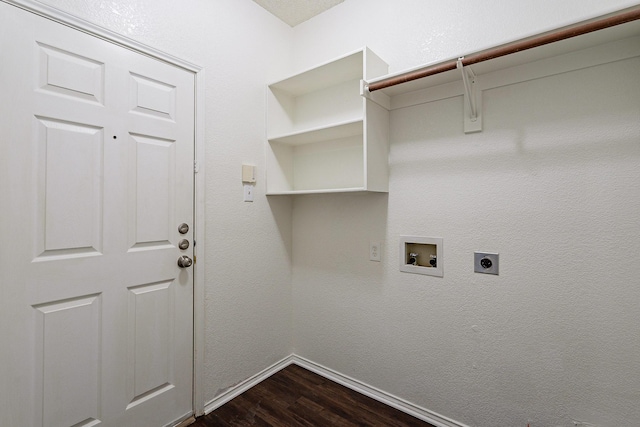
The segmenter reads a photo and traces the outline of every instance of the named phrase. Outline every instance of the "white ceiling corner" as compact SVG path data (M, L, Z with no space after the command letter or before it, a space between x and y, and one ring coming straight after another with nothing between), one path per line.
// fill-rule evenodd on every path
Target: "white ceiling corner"
M319 14L344 1L345 0L252 0L292 27L293 27Z

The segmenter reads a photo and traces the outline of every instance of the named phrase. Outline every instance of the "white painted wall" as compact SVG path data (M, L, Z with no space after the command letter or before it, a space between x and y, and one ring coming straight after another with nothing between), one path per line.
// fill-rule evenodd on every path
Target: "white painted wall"
M454 58L469 53L612 12L638 4L638 0L564 0L560 2L552 0L503 0L481 1L453 0L347 0L324 13L294 28L294 65L296 69L303 70L366 45L388 62L392 73L439 60Z
M265 85L290 71L291 29L250 0L180 0L93 1L77 0L47 0L46 3L183 59L190 60L206 69L206 260L197 260L206 262L206 307L205 398L208 402L225 389L253 375L290 354L291 342L291 271L290 260L291 238L291 201L285 198L269 201L264 195L264 180L258 179L254 203L243 203L242 198L241 163L257 164L259 177L264 173Z
M573 427L575 419L587 426L636 426L640 417L640 336L638 332L640 297L640 89L637 79L639 58L486 91L484 97L484 132L464 135L461 97L394 111L391 116L390 194L297 196L293 205L293 325L294 353L470 426ZM392 72L473 51L632 5L633 1L499 1L490 2L401 0L397 1L349 0L294 29L295 68L304 69L366 44L389 62ZM444 237L444 278L399 273L397 243L402 234ZM474 274L472 264L474 250L500 252L500 277ZM383 263L368 262L368 241L384 241Z
M629 0L503 1L484 2L400 0L349 0L292 30L249 0L150 0L122 1L45 0L49 4L206 68L207 213L205 398L209 399L291 353L291 318L293 305L293 350L298 354L434 411L473 426L541 426L573 427L572 418L600 426L633 426L640 417L637 406L640 377L640 345L638 333L640 242L637 215L640 200L637 59L489 91L485 95L485 132L475 135L463 135L460 98L397 111L392 114L390 195L317 195L294 198L264 198L264 183L259 180L254 204L241 202L240 163L254 163L264 172L264 84L296 70L306 68L367 45L389 62L392 72L465 53L631 5ZM444 237L445 278L401 274L397 267L396 244L400 233ZM501 255L501 276L495 277L471 274L473 250L498 251ZM383 263L368 262L368 240L385 241Z

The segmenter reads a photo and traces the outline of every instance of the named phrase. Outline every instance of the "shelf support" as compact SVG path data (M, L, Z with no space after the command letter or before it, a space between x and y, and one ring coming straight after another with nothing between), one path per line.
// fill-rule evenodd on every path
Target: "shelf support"
M464 85L464 129L465 133L470 133L482 131L482 91L477 90L476 85L477 77L470 68L463 65L463 56L457 60L456 66L461 72Z

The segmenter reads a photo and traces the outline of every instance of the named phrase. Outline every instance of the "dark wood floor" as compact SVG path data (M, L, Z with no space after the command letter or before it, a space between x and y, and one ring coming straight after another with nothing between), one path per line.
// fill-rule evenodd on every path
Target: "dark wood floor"
M206 416L199 418L192 426L197 427L258 426L279 426L283 427L312 426L361 426L434 427L429 424L324 378L296 365L290 365L214 411Z

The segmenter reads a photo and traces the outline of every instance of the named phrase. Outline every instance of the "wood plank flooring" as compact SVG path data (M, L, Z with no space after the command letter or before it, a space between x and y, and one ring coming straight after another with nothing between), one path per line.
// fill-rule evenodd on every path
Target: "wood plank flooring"
M294 427L337 426L341 427L360 426L428 427L434 426L349 389L296 365L290 365L209 414L196 420L192 427L270 426L277 427Z

